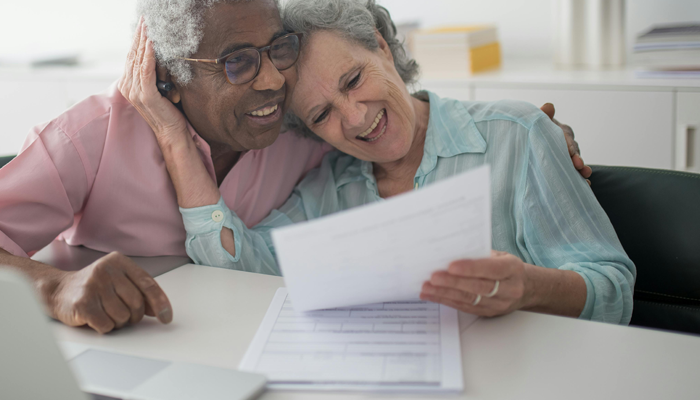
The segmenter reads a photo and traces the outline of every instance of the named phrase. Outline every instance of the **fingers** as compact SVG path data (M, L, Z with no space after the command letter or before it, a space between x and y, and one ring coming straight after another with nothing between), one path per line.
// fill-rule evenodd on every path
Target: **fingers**
M131 78L130 82L132 91L140 88L141 69L141 65L143 57L143 52L145 36L145 28L142 23L139 33L139 39L135 49L135 55L133 60L130 66L131 68ZM129 96L130 100L133 97L130 92Z
M486 317L492 317L503 314L507 312L501 304L496 300L482 298L478 305L473 305L473 300L470 302L465 302L445 297L443 297L421 294L421 300L441 304L468 313Z
M166 295L154 279L132 261L126 257L121 255L116 255L121 258L122 264L124 265L127 276L135 285L143 295L146 301L146 314L156 316L161 323L171 323L173 316L172 307Z
M114 291L123 304L128 308L130 316L128 321L133 324L140 322L142 320L145 313L145 303L143 295L140 291L120 270L119 273L114 273L112 279L114 286Z
M445 305L452 308L462 311L478 315L477 306L473 306L462 302L425 295L427 296L421 295L421 300Z
M70 326L78 326L87 325L98 332L103 334L130 323L138 323L148 311L162 322L167 323L172 320L172 309L169 301L155 280L128 258L118 253L113 253L104 257L82 270L63 275L54 295L53 316Z
M443 298L465 303L473 304L477 298L477 294L470 292L452 288L433 285L431 282L425 282L420 293L435 298ZM481 304L481 303L483 299L478 303Z
M541 108L541 109L552 121L554 118L555 112L555 108L553 104L551 103L545 103Z
M498 296L489 298L481 294L477 305L474 304L477 298L477 294L464 292L460 290L434 286L429 282L425 282L420 295L421 300L442 304L466 312L482 316L491 317L508 313L513 310L512 301L500 298Z
M590 178L591 174L592 174L592 170L589 166L585 165L585 163L582 158L578 155L574 155L573 157L572 155L572 161L575 167L581 175L585 178Z
M107 333L111 331L115 328L114 322L106 313L99 302L92 302L85 308L83 313L86 324L94 330L101 334Z
M495 281L483 279L473 279L463 278L451 274L446 271L440 271L433 274L429 282L430 285L436 287L452 288L458 290L471 293L475 295L477 294L484 295L490 293L494 286Z
M460 260L452 262L448 268L449 274L467 278L484 279L492 280L492 281L505 279L511 275L512 269L510 255L497 255L490 258L471 260Z
M141 17L137 25L129 52L127 55L127 66L130 66L132 61L135 59L137 53L138 47L140 41L141 33L143 25L143 17Z
M131 47L127 55L125 67L124 75L120 81L119 85L123 95L127 95L129 93L125 93L125 89L131 84L133 73L133 64L137 54L138 46L140 42L141 32L143 24L143 16L139 20L134 36Z
M560 125L561 128L564 134L569 154L572 157L580 154L579 144L575 141L574 136L573 130L569 126L565 125Z
M519 308L522 304L526 292L525 271L525 266L521 260L510 254L493 250L490 258L471 260L459 260L450 264L447 271L439 271L432 274L430 281L424 283L421 293L421 299L436 302L457 308L463 311L485 316L492 316L505 314ZM493 292L497 281L499 281L498 291L491 296L487 296ZM478 299L478 304L474 304Z
M128 323L131 318L131 313L129 309L116 294L114 290L106 290L102 292L101 299L102 306L106 314L114 322L114 328L119 329Z
M584 166L580 171L579 169L580 174L585 178L588 180L588 178L590 178L592 174L592 170L591 167L587 166ZM590 180L589 183L590 185Z
M515 300L520 298L523 294L522 288L511 279L498 280L499 284L497 292L491 297L486 297L492 292L496 286L496 281L492 280L464 278L452 275L445 271L440 271L433 274L430 281L423 283L422 292L426 294L441 297L445 297L460 301L471 302L475 300L477 295L481 295L483 299Z
M147 30L145 24L142 24L141 28L139 45L138 47L135 67L140 68L144 61L145 52L147 39ZM136 69L134 72L137 73Z
M156 91L156 66L155 53L153 43L149 40L147 40L143 62L140 71L141 90L145 93L154 92Z

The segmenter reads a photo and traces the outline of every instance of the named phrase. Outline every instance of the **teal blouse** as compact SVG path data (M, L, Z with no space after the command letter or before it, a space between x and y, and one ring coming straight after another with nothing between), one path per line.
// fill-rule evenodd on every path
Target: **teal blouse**
M464 102L440 98L429 91L430 113L423 158L414 178L416 189L486 163L490 165L492 181L492 247L510 253L528 263L544 267L575 271L584 278L587 288L587 300L580 318L628 325L632 314L632 298L636 269L624 251L608 218L585 181L572 165L561 130L539 109L528 103L512 101L484 102ZM285 204L252 229L247 228L220 200L218 205L181 210L188 234L187 253L196 263L253 272L280 275L270 234L274 228L316 218L376 201L381 201L371 163L334 150L326 155L320 167L308 173ZM232 257L221 245L219 233L223 225L233 229L236 245L236 257ZM220 209L226 217L220 222L212 223L211 214Z

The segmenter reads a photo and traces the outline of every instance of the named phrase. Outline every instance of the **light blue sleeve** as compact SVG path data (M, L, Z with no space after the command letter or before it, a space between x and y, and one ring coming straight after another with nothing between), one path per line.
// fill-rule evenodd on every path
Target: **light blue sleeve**
M273 212L274 218L268 217L263 221L264 225L249 230L235 213L229 209L221 197L216 205L206 206L187 209L180 208L187 235L185 246L188 255L196 264L273 275L280 275L270 235L272 229L305 220L300 197L294 193L281 208ZM236 257L232 256L221 244L221 232L222 228L230 228L233 233L236 252ZM212 216L216 212L223 213L224 218L217 223Z
M322 200L322 193L335 195L335 182L332 168L327 156L320 167L309 172L296 188L286 203L278 209L272 211L270 215L250 230L234 212L229 209L221 198L216 205L186 209L180 208L187 234L186 249L188 255L196 264L279 276L281 273L276 261L276 255L270 233L273 229L319 217L322 208L328 213L337 211L337 205L329 211L327 204L337 204L337 199ZM224 227L233 230L236 253L235 258L222 247L221 240L221 231ZM217 223L214 219L214 212L223 213L224 218Z
M534 122L529 134L528 160L519 205L522 218L522 229L518 229L518 244L523 244L536 265L574 271L583 276L587 289L586 304L579 318L626 325L630 322L633 305L633 290L636 274L636 268L623 249L609 219L586 182L573 167L561 130L544 115Z

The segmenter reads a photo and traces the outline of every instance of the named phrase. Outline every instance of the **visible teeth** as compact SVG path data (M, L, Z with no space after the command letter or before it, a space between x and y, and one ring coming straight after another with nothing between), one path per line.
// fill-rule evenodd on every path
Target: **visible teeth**
M360 138L363 138L370 134L376 127L383 116L386 110L382 109L376 117L369 129L357 136Z
M372 142L377 140L385 133L386 129L386 124L382 129L382 130L376 137L367 139L363 139L367 142Z
M278 110L278 105L274 105L274 106L251 112L250 115L251 115L259 117L263 117L269 115L273 113Z

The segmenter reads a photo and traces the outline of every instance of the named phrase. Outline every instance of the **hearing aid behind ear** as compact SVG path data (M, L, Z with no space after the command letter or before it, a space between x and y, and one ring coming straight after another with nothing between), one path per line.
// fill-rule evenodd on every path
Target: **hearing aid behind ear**
M168 92L173 90L174 88L173 84L169 82L159 82L161 81L157 82L157 87L160 91L164 92Z

